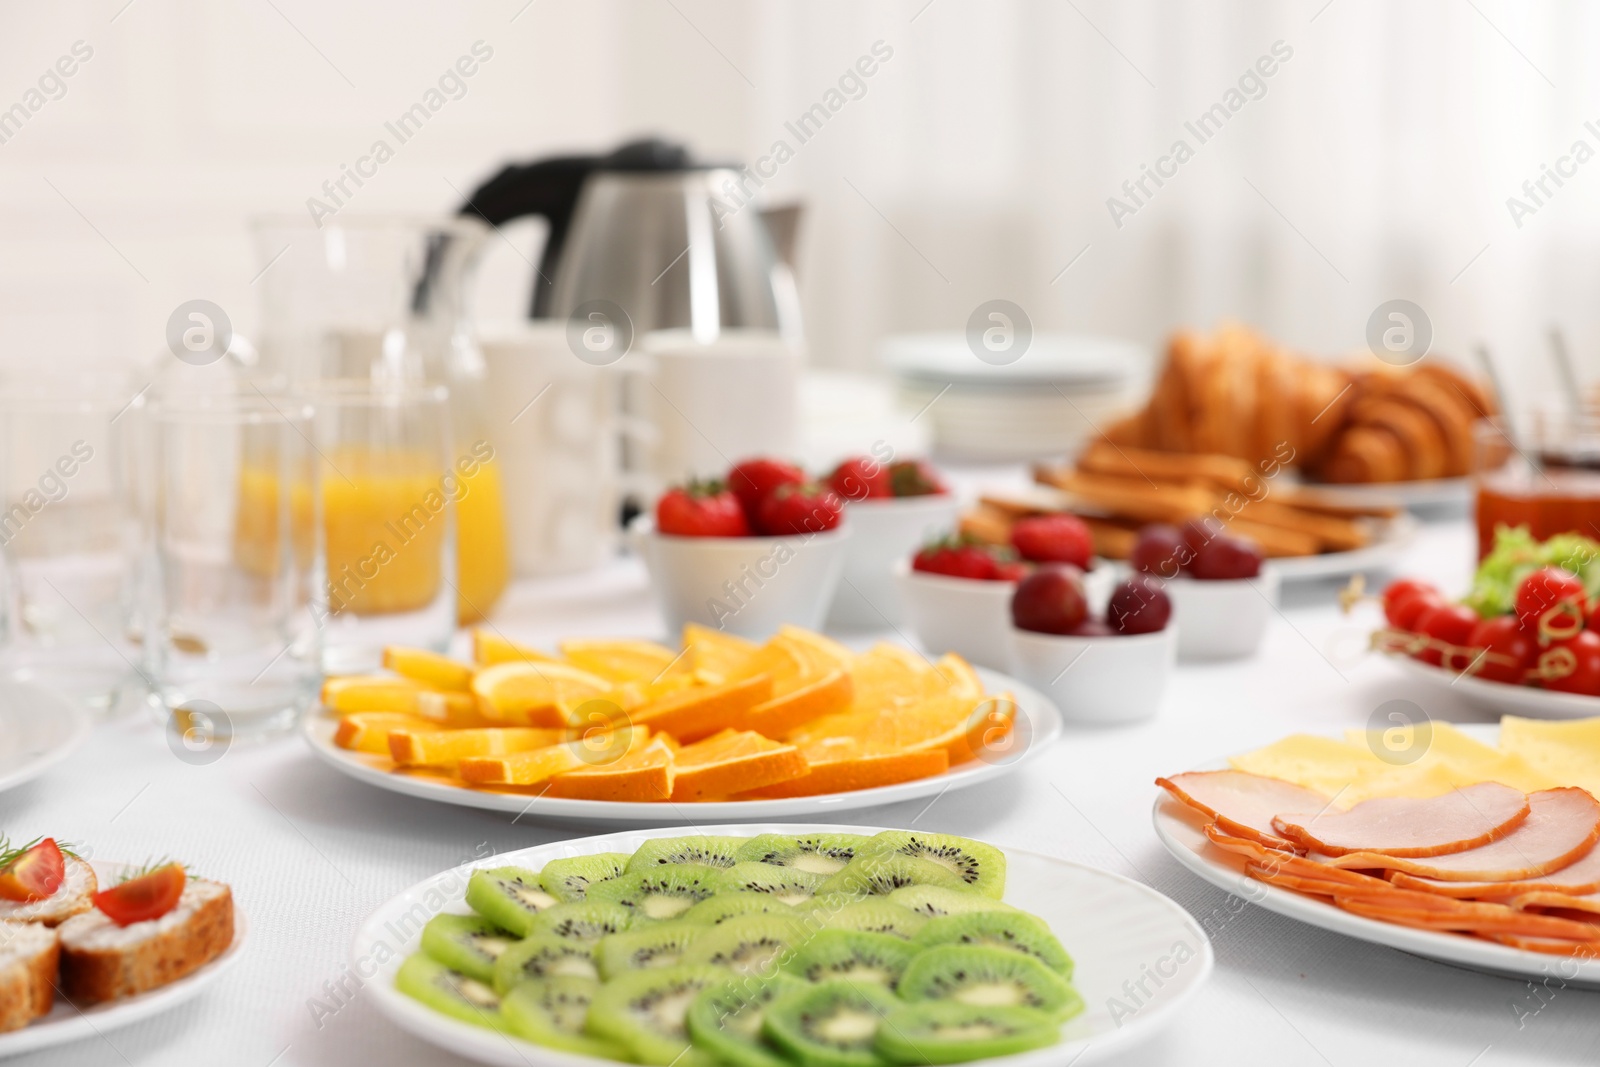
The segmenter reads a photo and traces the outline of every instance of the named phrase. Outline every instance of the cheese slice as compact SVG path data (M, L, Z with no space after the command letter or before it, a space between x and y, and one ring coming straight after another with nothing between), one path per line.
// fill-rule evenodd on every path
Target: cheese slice
M1501 722L1500 745L1503 750L1521 758L1547 776L1568 785L1579 786L1600 798L1600 718L1565 721L1547 721L1505 716Z

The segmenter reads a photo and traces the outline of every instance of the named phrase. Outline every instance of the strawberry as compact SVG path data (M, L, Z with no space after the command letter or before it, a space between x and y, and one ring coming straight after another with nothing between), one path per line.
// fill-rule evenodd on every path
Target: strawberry
M1062 514L1049 514L1022 518L1013 525L1011 536L1011 542L1023 559L1036 562L1070 563L1084 570L1088 570L1093 552L1092 536L1087 525L1077 516Z
M661 497L656 506L656 525L658 532L666 535L696 537L735 537L750 536L751 531L739 499L719 482L692 482L685 486L672 488Z
M807 478L800 468L784 461L768 458L753 458L742 461L730 469L726 480L729 488L737 497L751 526L756 527L761 505L779 486L803 484Z
M889 475L894 497L904 497L942 494L948 491L937 471L924 460L905 460L889 464Z
M888 498L894 496L889 468L872 458L865 456L855 456L842 461L828 477L829 485L844 500L856 500L872 498Z
M1016 581L1025 575L1025 568L1008 547L987 545L967 538L956 537L930 543L919 550L913 558L912 569L921 572L968 579L999 581Z
M839 496L830 489L815 483L779 485L761 504L755 528L766 536L783 536L822 532L836 528L840 523L843 513L843 504Z

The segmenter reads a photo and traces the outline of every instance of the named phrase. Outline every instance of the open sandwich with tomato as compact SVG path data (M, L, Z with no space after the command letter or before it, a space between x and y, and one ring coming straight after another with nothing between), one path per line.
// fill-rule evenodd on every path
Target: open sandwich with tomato
M176 981L216 958L232 943L234 915L230 888L220 883L191 877L179 863L166 862L131 873L110 887L102 887L89 863L47 837L15 849L0 841L0 1032L18 1029L51 1012L57 990L77 1002L94 1002L134 996Z

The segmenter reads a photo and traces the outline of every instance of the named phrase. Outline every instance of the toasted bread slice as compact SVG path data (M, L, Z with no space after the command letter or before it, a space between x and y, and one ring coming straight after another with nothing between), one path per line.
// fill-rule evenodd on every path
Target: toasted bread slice
M0 901L0 921L37 923L53 927L76 915L92 908L92 898L98 888L97 878L88 863L73 856L65 856L65 880L56 893L42 900L27 902Z
M230 889L221 883L191 878L174 910L157 919L119 927L97 909L70 919L60 927L62 991L71 997L95 1001L135 995L176 981L220 955L232 943L234 916Z
M0 922L0 1032L16 1030L49 1013L53 1002L58 965L58 937L56 931L41 924Z

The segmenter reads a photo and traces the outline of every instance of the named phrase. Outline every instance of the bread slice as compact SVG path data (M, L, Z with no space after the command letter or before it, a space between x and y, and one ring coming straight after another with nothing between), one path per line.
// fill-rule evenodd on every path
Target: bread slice
M191 878L174 910L157 919L119 927L98 909L75 917L60 926L62 990L71 997L95 1001L135 995L170 983L189 974L224 952L233 941L233 907L230 888L220 883Z
M37 923L53 927L76 915L92 908L92 898L98 888L96 876L88 863L73 856L65 856L65 879L55 894L42 900L27 902L0 901L0 921Z
M58 936L56 930L37 923L0 922L0 1032L16 1030L49 1013L53 1004L58 965Z

